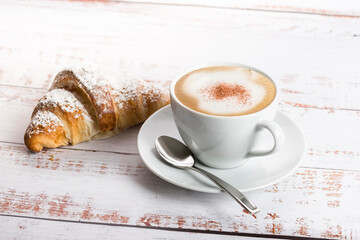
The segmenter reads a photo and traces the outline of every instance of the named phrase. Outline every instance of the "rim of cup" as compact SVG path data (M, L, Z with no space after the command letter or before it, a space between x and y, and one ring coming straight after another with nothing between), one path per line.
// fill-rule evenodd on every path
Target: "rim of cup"
M199 115L211 118L224 118L226 119L241 118L258 115L267 109L271 106L277 103L278 94L278 90L277 86L274 81L269 75L258 69L254 67L245 64L230 62L214 62L210 63L198 65L186 71L181 74L178 74L175 79L171 82L170 87L170 95L172 99L176 101L177 104L181 105L181 106L189 111ZM246 68L257 72L263 75L269 79L272 82L275 87L275 96L271 103L262 109L256 112L243 115L233 116L221 116L208 114L196 111L190 108L185 105L176 97L175 92L175 86L178 81L184 76L189 73L196 70L208 67L217 67L215 66L220 66L239 67Z

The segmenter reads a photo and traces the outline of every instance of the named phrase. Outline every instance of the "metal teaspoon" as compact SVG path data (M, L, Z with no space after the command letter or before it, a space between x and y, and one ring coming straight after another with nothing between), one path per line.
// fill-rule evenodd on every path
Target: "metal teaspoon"
M167 162L172 165L179 168L191 169L196 171L209 178L210 179L229 194L247 211L252 214L259 212L260 210L256 205L249 200L237 189L228 183L212 174L194 165L196 162L190 150L184 144L177 140L171 137L167 136L159 136L155 141L155 147L160 156Z

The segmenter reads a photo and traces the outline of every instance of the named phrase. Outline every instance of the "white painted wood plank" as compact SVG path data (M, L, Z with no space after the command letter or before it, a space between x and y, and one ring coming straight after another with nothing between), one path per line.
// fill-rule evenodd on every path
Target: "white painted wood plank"
M358 124L360 120L360 111L332 110L301 107L296 107L289 105L284 100L280 106L280 110L295 120L303 131L306 137L308 147L307 156L302 166L337 169L360 170L359 158L360 156L360 145L358 138L360 131ZM30 121L31 113L38 100L47 90L2 86L0 85L0 109L2 109L2 115L0 115L0 141L10 142L23 144L23 136L26 128ZM140 125L126 131L117 136L109 139L84 143L76 145L70 148L137 154L137 135Z
M360 119L360 111L333 110L329 110L306 108L292 108L281 104L279 110L292 118L299 126L302 130L304 134L307 146L307 155L302 165L310 167L323 168L353 170L360 171L360 150L360 144L358 140L360 135L360 128L358 127Z
M47 220L0 216L0 235L1 239L18 239L16 240L29 239L43 240L60 239L94 240L103 239L136 239L140 240L157 239L180 239L178 240L189 239L210 240L215 239L239 239L238 236L221 235L217 234L200 233L176 231L158 230L142 228L91 224L84 224L72 222L48 221ZM255 238L241 236L241 239L253 239Z
M335 0L319 0L315 1L311 0L301 0L296 1L292 0L254 0L250 1L242 0L221 0L223 1L215 0L183 0L179 1L169 0L143 0L139 1L135 0L120 0L123 2L134 2L171 4L210 7L216 7L238 9L242 9L246 10L248 9L273 11L290 12L307 13L316 14L333 15L356 16L360 16L360 6L358 1L352 0L343 1ZM119 0L113 0L116 1L121 1Z
M360 109L359 95L360 87L360 77L357 71L360 48L360 18L339 18L324 16L254 11L235 11L227 9L199 8L150 4L103 3L74 3L58 1L30 1L25 3L21 1L3 1L0 10L0 21L8 24L0 24L0 83L23 86L29 86L47 89L56 73L65 65L78 65L86 61L98 63L105 72L115 75L124 70L137 74L150 81L159 82L165 85L177 75L189 67L200 63L223 60L241 62L255 66L270 74L278 82L282 94L287 103L292 105L325 108Z
M146 169L138 156L99 152L81 152L62 149L30 155L23 146L2 143L0 153L2 157L0 163L0 213L17 215L90 222L117 223L117 224L172 228L265 234L321 237L330 238L355 238L360 235L360 209L354 207L360 200L360 173L352 171L301 168L293 175L280 183L265 189L251 192L246 195L263 210L255 217L244 213L237 203L225 194L209 194L190 191L172 185L160 179Z

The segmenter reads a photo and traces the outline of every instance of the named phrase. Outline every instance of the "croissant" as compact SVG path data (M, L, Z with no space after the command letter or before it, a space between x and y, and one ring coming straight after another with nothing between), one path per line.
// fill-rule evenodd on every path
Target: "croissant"
M112 136L128 128L138 124L144 121L153 113L165 105L169 104L169 96L167 91L160 87L147 83L140 78L127 75L122 76L117 79L111 79L103 77L95 67L82 67L78 68L66 69L57 74L49 92L42 97L35 108L32 115L31 121L25 133L24 140L28 149L37 152L41 151L44 147L49 148L54 148L65 145L72 144L76 144L85 141L106 138Z

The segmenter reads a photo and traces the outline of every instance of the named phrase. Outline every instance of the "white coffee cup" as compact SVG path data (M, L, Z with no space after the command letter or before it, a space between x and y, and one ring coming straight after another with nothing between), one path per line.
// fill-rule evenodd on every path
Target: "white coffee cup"
M275 82L266 74L261 71L249 66L243 64L220 62L198 66L180 75L171 83L170 90L171 106L177 128L183 140L196 157L203 163L211 167L218 168L231 168L239 166L243 164L252 157L269 155L279 150L284 141L284 135L281 128L274 120L277 109L277 105L278 93ZM232 66L250 69L260 73L268 78L274 83L276 90L276 94L274 99L268 106L257 112L245 115L235 116L218 116L201 113L189 108L180 102L175 94L175 86L178 80L186 74L198 69L213 66ZM273 135L274 141L272 149L262 150L251 150L254 148L253 143L256 135L261 129L266 129Z

